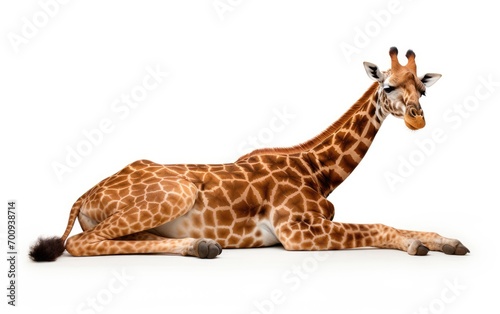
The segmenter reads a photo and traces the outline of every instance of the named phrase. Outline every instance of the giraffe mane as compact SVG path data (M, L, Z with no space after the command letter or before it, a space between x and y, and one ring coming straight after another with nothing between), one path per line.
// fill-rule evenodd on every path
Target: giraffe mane
M265 154L294 154L309 150L316 146L330 136L346 123L353 114L357 112L362 105L366 103L366 100L375 93L379 86L379 82L374 82L369 88L342 116L317 136L303 143L289 147L283 147L267 148L257 149L238 158L237 162L244 160L253 156Z

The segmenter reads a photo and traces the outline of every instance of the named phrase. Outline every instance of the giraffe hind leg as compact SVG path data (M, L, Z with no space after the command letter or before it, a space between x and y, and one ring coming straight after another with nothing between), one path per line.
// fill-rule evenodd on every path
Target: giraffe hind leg
M177 239L162 238L146 231L187 213L192 207L196 199L198 191L196 186L187 180L163 180L161 184L163 188L160 192L156 189L149 189L147 185L141 193L145 200L132 204L125 209L116 212L97 224L94 228L87 230L68 239L66 245L66 251L75 256L89 256L119 254L168 253L196 256L203 258L213 258L221 253L221 247L214 240L189 238ZM145 199L155 199L161 196L161 203L146 202ZM165 195L158 195L158 193L168 193Z
M189 238L175 239L165 238L161 240L99 240L91 242L87 244L83 244L80 242L89 242L89 237L82 233L69 239L69 243L66 248L73 256L93 256L104 255L127 254L140 254L163 253L178 254L186 256L194 256L202 258L214 258L222 252L221 246L213 240L209 239L199 239ZM79 247L79 249L73 249L73 247Z
M196 256L202 258L213 258L220 254L222 250L222 248L220 244L213 240L207 239L193 239L192 240L194 244L183 250L182 249L177 253L184 255ZM141 232L121 237L117 240L138 241L158 241L173 240L163 237L162 237L147 231ZM175 244L172 241L171 244ZM182 243L181 241L178 242Z

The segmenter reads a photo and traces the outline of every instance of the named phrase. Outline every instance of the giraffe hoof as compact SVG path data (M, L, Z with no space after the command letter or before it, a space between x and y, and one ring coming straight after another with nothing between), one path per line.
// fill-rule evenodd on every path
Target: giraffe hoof
M222 251L222 247L216 241L212 240L208 240L202 239L203 240L199 240L196 244L195 252L196 252L198 257L203 258L212 259L219 255Z
M470 250L462 244L460 243L459 243L455 246L454 246L447 244L443 245L442 250L445 254L450 255L465 255L468 253L470 253Z
M407 250L408 254L418 256L424 256L428 254L429 248L422 244L422 242L418 240L414 240L410 245Z
M419 256L423 256L427 255L428 251L429 253L429 248L425 247L427 246L421 245L417 247L416 253L415 255Z

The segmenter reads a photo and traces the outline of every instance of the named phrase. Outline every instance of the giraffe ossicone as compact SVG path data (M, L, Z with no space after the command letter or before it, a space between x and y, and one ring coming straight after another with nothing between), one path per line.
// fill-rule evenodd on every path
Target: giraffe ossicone
M233 163L209 165L197 164L164 165L145 160L133 162L115 174L103 180L80 197L73 205L65 232L61 238L40 239L31 249L30 256L35 261L53 261L66 250L73 256L88 256L122 254L167 253L212 258L218 256L224 248L240 248L261 247L280 244L287 250L334 250L361 247L372 247L398 249L413 255L426 255L429 250L465 256L469 251L459 240L442 237L436 233L402 230L379 224L358 224L334 222L334 206L326 197L350 175L367 152L384 120L390 115L403 119L408 129L415 130L425 127L425 119L419 100L426 90L440 78L440 74L429 73L419 77L416 72L415 53L409 49L406 55L408 63L404 66L399 63L397 49L393 46L390 50L391 68L383 72L373 63L363 63L368 76L375 81L349 110L319 135L300 145L284 148L259 149L243 156ZM68 237L77 218L84 232Z

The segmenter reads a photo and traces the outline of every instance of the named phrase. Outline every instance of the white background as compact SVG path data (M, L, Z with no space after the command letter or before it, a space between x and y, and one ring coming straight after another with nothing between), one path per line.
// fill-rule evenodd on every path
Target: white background
M1 162L1 198L5 212L0 216L3 257L6 252L7 201L13 199L18 203L18 308L7 307L6 290L1 295L2 312L75 313L110 313L156 310L161 312L274 313L473 313L479 308L497 309L498 253L496 242L499 168L498 127L500 87L484 88L480 80L500 81L497 10L489 1L473 1L444 4L433 1L333 1L219 1L233 9L218 13L213 1L71 1L51 7L51 17L40 6L49 0L7 2L0 4L1 38L0 44ZM28 248L39 235L62 235L72 203L90 187L136 159L145 158L162 163L228 163L252 149L247 138L260 135L263 147L295 145L317 135L352 105L371 84L361 64L365 60L389 68L388 47L399 46L401 63L405 63L404 52L410 48L416 52L419 75L433 71L444 75L421 100L428 124L425 129L411 133L400 119L387 118L369 153L351 177L328 198L336 205L336 221L380 223L401 228L432 231L461 240L472 252L464 258L432 252L427 257L413 257L398 251L370 249L328 252L318 256L310 252L287 252L280 247L246 250L226 250L215 260L156 255L73 258L66 253L55 263L34 263L27 258ZM149 66L170 73L125 119L112 109L113 102L142 84ZM83 132L97 128L102 118L112 122L113 129L91 148L91 152L59 180L52 165L64 162L70 149L86 141ZM294 116L278 130L268 132L279 110ZM417 143L428 143L436 131L445 135L440 141L420 150ZM39 25L28 38L21 33L36 16ZM0 271L1 287L8 286L6 256ZM386 179L389 172L402 179L391 187ZM354 49L349 56L341 50L348 44ZM12 44L14 36L25 38L21 44ZM412 158L413 169L401 165ZM72 233L81 232L77 223Z

